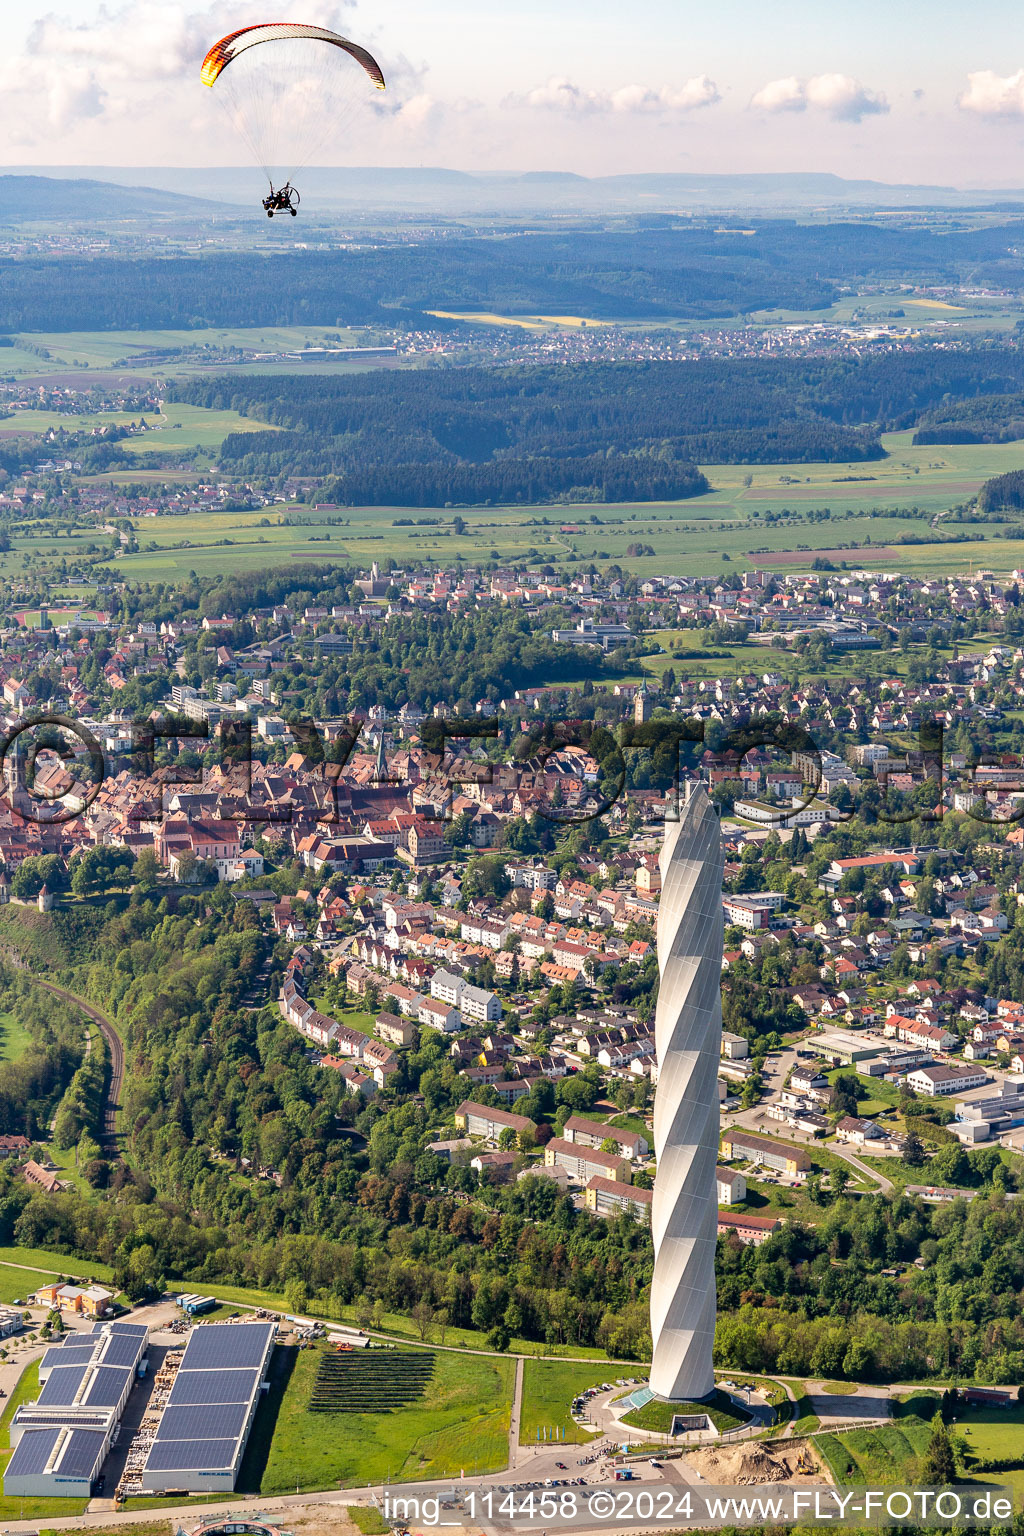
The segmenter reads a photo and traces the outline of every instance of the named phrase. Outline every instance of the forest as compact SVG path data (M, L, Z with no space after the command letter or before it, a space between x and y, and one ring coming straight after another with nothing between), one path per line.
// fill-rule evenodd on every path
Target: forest
M1017 441L1024 435L1024 393L982 394L975 398L948 401L921 414L913 440L914 445L939 445Z
M748 225L653 217L622 230L573 229L564 232L421 240L420 244L381 241L372 247L275 255L231 253L134 259L106 256L25 257L0 261L0 331L67 331L222 326L386 324L396 328L442 328L431 309L581 315L596 318L719 318L770 308L821 310L834 302L840 286L864 280L958 282L1018 289L1024 280L1011 251L1024 240L1019 221L968 230L902 229L868 223L805 223L777 218Z
M957 352L933 349L853 360L833 359L623 363L360 373L342 378L261 376L188 379L171 387L172 398L214 409L233 409L283 431L230 434L221 448L221 466L248 477L291 472L330 477L325 494L339 504L441 505L449 503L534 502L558 497L586 501L673 499L701 493L709 487L695 464L870 460L885 457L878 432L912 426L923 414L951 401L1017 399L1024 384L1024 349L980 346Z
M977 507L980 512L987 513L1009 510L1018 511L1024 508L1024 471L1014 470L991 478L983 484L978 494Z

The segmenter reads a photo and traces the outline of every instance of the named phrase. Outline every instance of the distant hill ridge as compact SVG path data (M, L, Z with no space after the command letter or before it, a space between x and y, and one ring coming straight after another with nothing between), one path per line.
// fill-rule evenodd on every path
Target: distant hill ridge
M219 211L216 202L163 188L143 185L127 185L95 179L31 174L0 174L0 225L57 219L86 220L93 218L105 224L112 218L151 218L210 214Z
M868 179L847 179L829 172L770 172L760 173L642 172L593 177L557 170L476 174L444 167L318 167L306 167L299 179L311 212L315 203L324 208L357 204L366 207L431 207L440 211L488 208L498 210L561 208L650 211L865 206L903 208L935 206L977 208L1024 200L1024 189L975 190L928 184L890 184ZM264 190L263 176L255 167L18 167L1 179L9 196L41 199L37 207L49 213L48 198L59 198L53 187L64 188L69 199L82 195L87 204L54 202L58 216L65 205L74 216L88 211L88 196L102 196L109 212L175 214L203 210L203 201L234 205L257 203ZM113 201L112 186L137 199L119 208Z

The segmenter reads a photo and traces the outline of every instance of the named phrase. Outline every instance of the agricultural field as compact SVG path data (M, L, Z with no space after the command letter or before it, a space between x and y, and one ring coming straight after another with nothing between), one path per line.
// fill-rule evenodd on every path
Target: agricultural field
M729 565L780 570L808 568L819 555L868 569L958 570L985 564L1008 570L1024 560L1024 540L945 542L943 526L929 527L934 515L970 498L989 476L1024 465L1024 444L910 448L908 432L886 438L891 460L865 465L704 466L714 489L706 495L678 503L622 503L575 509L564 507L462 508L466 531L457 536L444 509L386 508L300 509L306 527L288 526L282 520L297 509L267 509L268 530L253 513L215 513L141 520L137 532L142 550L117 561L127 572L153 578L202 569L210 557L202 547L215 539L231 539L232 561L247 570L290 556L366 564L386 551L401 563L499 558L556 562L569 557L602 565L615 560L642 574L710 575ZM139 452L169 446L169 438L156 434L133 445ZM900 547L896 541L909 533L938 542ZM654 554L626 555L634 543L653 548ZM194 420L183 431L182 444L201 431ZM211 439L229 426L221 419L206 434ZM169 547L185 540L198 547L180 552ZM917 517L887 515L915 507ZM828 520L806 518L828 507Z
M1024 540L986 539L991 526L951 524L941 514L971 498L987 478L1024 465L1024 443L913 447L909 431L884 436L888 458L879 462L702 466L713 488L705 495L677 502L459 508L466 531L455 533L452 509L371 507L317 509L290 504L257 512L212 512L134 519L140 550L115 560L125 577L159 580L221 571L228 547L233 568L246 572L298 558L365 565L385 553L403 564L484 560L621 563L639 574L713 575L756 567L778 571L806 569L820 557L858 569L889 569L938 574L986 566L1008 571L1024 563ZM123 485L192 479L215 458L224 436L235 430L267 430L266 424L232 411L170 403L145 419L152 430L120 442L139 468L111 470L82 480ZM40 344L96 366L161 345L260 345L271 349L324 341L322 332L294 331L129 333L37 338ZM35 557L70 560L107 537L90 527L59 534L42 521L14 534L12 549L0 555L0 574L16 573ZM0 421L0 434L129 422L133 413L76 416L26 409ZM174 450L197 450L201 460L168 471L156 465ZM724 655L705 663L709 675L732 664ZM536 323L569 323L573 317L539 317ZM659 656L651 670L664 670L671 659ZM953 533L971 533L970 542L953 542ZM931 542L900 545L908 535Z
M813 311L799 311L772 309L753 312L750 319L758 323L817 323L864 324L883 323L925 334L936 334L955 328L955 332L1011 330L1021 316L1021 308L1012 296L958 296L956 304L931 296L912 298L901 289L868 294L844 296L829 308Z
M263 1494L354 1485L390 1480L405 1481L493 1470L506 1464L514 1362L503 1359L440 1352L424 1400L385 1412L312 1413L309 1407L323 1351L278 1348L273 1358L271 1391L258 1411L239 1486L253 1489L259 1473L258 1491ZM383 1351L376 1357L386 1365L387 1357Z
M461 321L474 324L504 327L511 326L532 331L542 331L554 329L575 329L608 327L616 323L608 320L588 319L578 316L555 316L549 315L509 316L488 312L458 312L431 310L430 314L438 318Z
M142 435L120 440L120 446L128 453L169 453L188 448L202 448L215 452L230 432L259 429L274 431L279 429L254 422L231 410L211 410L186 404L168 403L161 412L110 412L72 415L49 410L20 410L0 420L0 442L4 435L16 432L43 434L53 429L79 432L105 425L122 427L145 420L149 430Z
M523 1391L520 1418L520 1444L531 1444L544 1437L559 1439L571 1444L586 1444L593 1438L593 1433L577 1426L571 1415L573 1397L587 1388L616 1378L608 1375L609 1366L604 1371L586 1368L577 1363L528 1360L524 1362Z
M317 1373L308 1406L310 1412L331 1415L361 1412L392 1412L423 1399L429 1391L436 1358L432 1352L424 1350L368 1350L321 1350Z
M208 366L217 366L217 353L233 348L278 354L321 345L348 346L367 344L364 334L343 328L271 327L201 328L193 330L141 330L98 332L32 333L17 338L37 350L29 351L24 347L4 348L0 356L0 376L50 375L59 369L80 373L81 387L89 388L89 370L130 371L133 376L152 374L164 377L176 372L195 373L198 361L194 356L187 362L154 359L153 354L180 349L210 349L215 353Z

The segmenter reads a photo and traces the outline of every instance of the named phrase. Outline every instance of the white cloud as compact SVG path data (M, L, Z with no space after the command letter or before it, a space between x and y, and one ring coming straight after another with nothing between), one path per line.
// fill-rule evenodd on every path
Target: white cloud
M678 87L663 86L659 89L630 85L619 89L612 93L610 99L613 110L652 112L693 110L717 104L722 97L714 81L705 74L691 78Z
M567 77L553 77L544 85L535 88L524 95L508 97L505 105L519 106L556 111L571 115L600 113L647 114L665 114L689 111L713 105L722 99L716 83L705 74L691 78L678 86L663 85L657 88L631 83L609 92L586 89Z
M991 70L976 71L968 74L968 87L958 100L958 107L982 116L1024 116L1024 68L1014 74L1004 77Z
M783 77L769 82L754 95L751 101L751 108L772 113L801 112L809 109L820 110L836 121L857 122L867 116L887 113L890 107L884 95L872 91L855 78L839 73L826 73L803 80L795 76Z
M752 107L769 112L802 111L807 107L805 85L795 75L771 81L755 94L751 103Z

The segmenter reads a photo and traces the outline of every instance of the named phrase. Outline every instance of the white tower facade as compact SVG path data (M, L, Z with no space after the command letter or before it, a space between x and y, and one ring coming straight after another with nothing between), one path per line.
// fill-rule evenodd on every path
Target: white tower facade
M680 821L666 824L660 863L662 882L658 919L659 995L656 1017L656 1040L659 1072L654 1111L654 1136L657 1165L652 1216L655 1263L651 1295L653 1357L649 1386L661 1398L693 1401L714 1390L713 1349L716 1308L714 1261L717 1231L716 1167L719 1131L718 1065L722 1028L721 998L723 857L719 819L703 787L692 787L680 807Z

